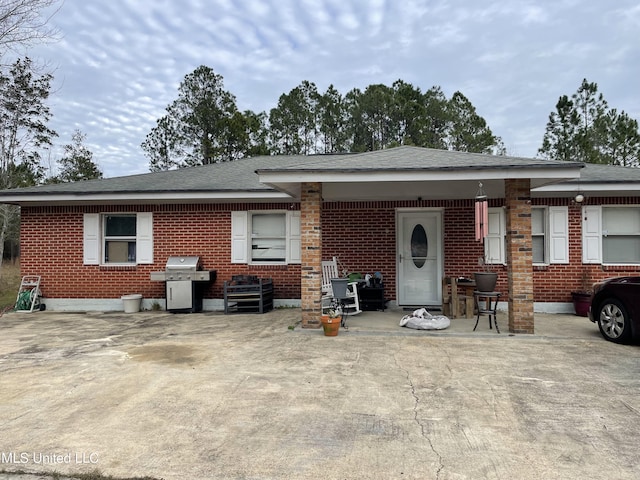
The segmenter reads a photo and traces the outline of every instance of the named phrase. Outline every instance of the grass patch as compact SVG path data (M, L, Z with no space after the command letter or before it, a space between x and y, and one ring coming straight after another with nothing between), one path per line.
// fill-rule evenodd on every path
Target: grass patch
M294 331L296 327L302 323L302 321L301 320L297 320L293 325L289 325L288 328L288 329Z
M12 308L15 303L21 280L20 269L19 262L13 263L9 261L5 260L0 268L0 312L8 308Z

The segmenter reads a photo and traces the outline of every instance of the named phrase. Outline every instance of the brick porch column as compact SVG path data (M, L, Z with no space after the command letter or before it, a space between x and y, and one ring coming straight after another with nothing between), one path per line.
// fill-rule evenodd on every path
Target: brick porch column
M508 287L509 293L508 314L509 332L534 334L534 313L532 253L530 183L530 179L506 179L505 184L506 205L507 257Z
M322 183L313 183L302 183L301 188L301 245L302 249L301 270L301 294L302 328L320 328L322 271L321 261L322 255L321 211L322 201Z

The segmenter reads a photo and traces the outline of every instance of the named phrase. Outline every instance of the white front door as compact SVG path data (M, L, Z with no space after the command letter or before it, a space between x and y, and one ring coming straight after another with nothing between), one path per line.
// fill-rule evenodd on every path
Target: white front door
M424 210L405 211L399 210L397 214L398 249L397 280L397 290L398 306L418 306L437 305L441 304L441 297L442 257L443 253L442 240L442 211Z

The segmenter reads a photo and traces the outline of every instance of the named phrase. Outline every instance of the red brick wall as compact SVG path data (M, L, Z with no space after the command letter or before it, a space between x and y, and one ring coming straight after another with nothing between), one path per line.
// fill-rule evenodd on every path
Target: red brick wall
M536 302L571 302L571 292L591 287L592 283L614 276L635 275L640 274L640 266L605 266L598 264L582 264L582 252L581 248L582 240L582 206L574 203L569 199L532 199L532 205L564 206L568 205L569 217L569 264L555 264L544 266L534 266L534 296ZM640 197L614 198L600 198L588 197L585 203L593 205L640 205Z
M323 230L323 258L338 257L341 264L349 271L365 273L381 272L386 285L385 296L395 300L396 269L396 247L395 214L396 208L443 208L444 254L444 276L472 276L473 272L478 271L478 258L483 256L483 243L475 241L473 200L445 201L368 202L367 202L333 202L324 204L322 220ZM506 290L506 269L502 266L493 266L494 270L500 272L498 287ZM491 207L499 204L490 203Z
M483 258L484 254L483 242L475 241L475 213L473 200L460 200L445 202L444 223L444 249L445 261L444 270L445 276L461 276L473 279L473 272L483 271L483 267L479 263L479 259ZM490 270L498 273L497 291L507 292L507 280L506 267L502 265L491 265ZM489 200L489 207L498 207L503 205L503 201Z
M21 219L21 269L23 275L41 275L43 295L53 298L115 298L127 293L141 293L146 298L161 298L165 296L163 282L150 282L150 272L164 270L167 257L174 255L200 255L205 269L217 271L217 280L206 293L205 298L222 298L223 280L230 280L232 275L245 274L273 278L275 298L300 298L300 265L247 265L230 263L230 235L231 229L230 208L237 210L260 209L283 209L281 204L242 204L233 206L223 205L120 206L108 207L23 207ZM114 212L152 211L154 224L154 264L120 267L83 265L83 213L96 213L105 211Z
M440 201L372 202L324 202L323 207L322 225L323 231L323 258L337 257L347 270L364 273L381 272L389 288L384 292L387 297L395 300L396 258L395 208L443 208L444 252L444 276L460 276L471 277L479 268L477 259L483 256L483 243L475 241L473 200L445 200ZM581 253L581 207L568 199L532 199L532 205L547 206L568 206L569 213L570 251L570 264L557 264L533 267L534 295L535 302L571 302L571 291L582 289L582 276L587 278L588 288L594 282L613 276L639 274L640 267L619 267L596 265L583 265ZM640 197L614 199L602 198L587 198L589 204L623 204L640 205ZM491 265L491 270L498 273L497 291L508 292L506 265ZM501 199L489 199L489 207L501 207L505 202Z
M154 211L154 264L114 268L82 265L82 214L108 211L103 207L23 207L22 212L21 266L23 275L43 275L43 293L47 296L61 298L115 298L125 293L141 293L147 298L164 297L164 283L149 281L149 272L164 270L167 256L179 254L201 255L205 268L218 270L218 279L207 293L206 298L222 298L222 282L237 274L247 274L274 278L276 298L300 298L300 265L255 266L230 263L230 210L269 209L283 209L281 204L236 204L226 205L115 206L107 209L112 212ZM387 298L395 298L395 274L396 252L395 208L435 207L443 209L444 239L444 271L446 276L471 276L478 268L478 257L482 257L482 244L474 239L474 216L472 200L446 200L442 201L369 202L324 202L322 214L323 259L337 256L347 270L365 273L381 272L387 285ZM604 267L600 265L581 265L581 208L567 199L532 199L532 205L569 206L570 236L570 264L534 267L534 296L536 302L570 302L570 292L581 288L583 272L589 283L612 276L640 273L640 267ZM586 199L590 204L640 204L640 197L615 199ZM498 290L507 292L506 267L492 266L499 273ZM503 206L502 200L490 200L490 207Z
M339 261L339 268L343 267L350 272L371 273L380 271L386 284L394 288L385 288L385 295L392 299L395 292L396 239L395 228L395 208L404 204L393 202L324 202L322 214L323 244L322 255L324 260L337 256Z

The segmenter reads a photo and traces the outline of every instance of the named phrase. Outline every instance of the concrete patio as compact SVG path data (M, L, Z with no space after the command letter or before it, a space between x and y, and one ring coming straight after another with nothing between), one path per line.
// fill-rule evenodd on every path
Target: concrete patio
M637 446L640 442L640 348L603 341L596 326L583 317L537 314L535 335L509 335L504 315L498 319L503 334L490 330L485 317L473 333L474 319L454 319L450 329L436 332L412 330L397 326L403 311L367 312L347 319L349 328L335 337L325 337L321 330L301 329L299 309L282 309L259 315L209 313L176 315L165 312L115 313L9 313L0 318L0 472L0 480L49 478L37 472L77 473L98 471L117 478L146 476L167 479L439 479L637 479L640 468Z
M405 315L410 315L413 310L397 307L391 307L383 311L365 311L359 314L346 317L347 330L341 329L339 334L370 335L413 335L443 337L474 337L515 336L509 332L508 323L508 315L506 311L498 311L497 318L500 334L494 329L489 329L488 316L481 316L475 331L476 318L452 318L450 325L447 329L439 330L417 330L399 326L400 319ZM535 335L517 334L519 338L535 337L588 339L601 338L597 325L591 322L587 318L574 315L535 313ZM442 314L438 309L428 311L434 315ZM295 328L305 332L312 332L315 330L303 329L298 326Z

